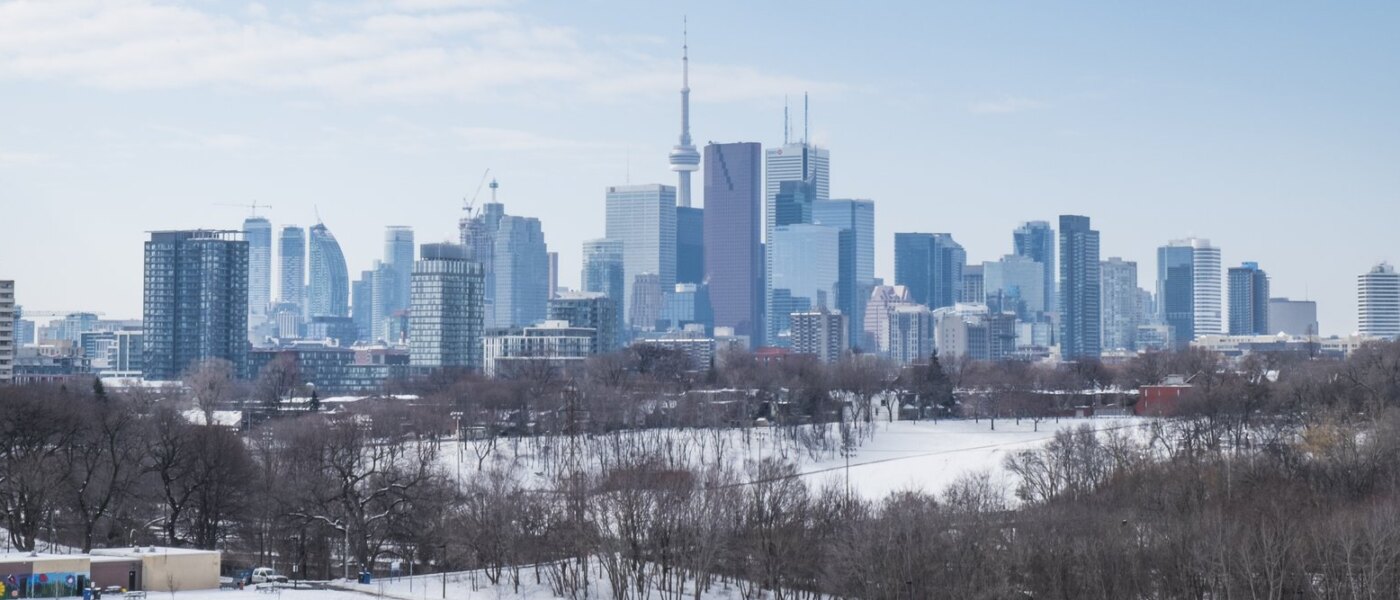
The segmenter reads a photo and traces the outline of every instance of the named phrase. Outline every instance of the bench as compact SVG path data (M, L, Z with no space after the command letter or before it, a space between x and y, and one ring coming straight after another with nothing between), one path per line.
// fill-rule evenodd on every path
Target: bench
M147 596L146 591L127 591L122 594L124 600L146 600Z

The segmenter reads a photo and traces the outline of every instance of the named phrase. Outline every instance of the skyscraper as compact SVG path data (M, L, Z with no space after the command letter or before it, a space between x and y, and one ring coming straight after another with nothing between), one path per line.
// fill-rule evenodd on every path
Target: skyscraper
M683 81L681 91L681 131L678 144L673 147L669 155L670 168L678 174L677 200L676 205L685 208L691 208L691 173L698 171L701 157L693 143L690 135L688 68L688 39L683 44Z
M762 345L763 261L761 231L760 161L761 147L758 143L709 144L705 148L705 206L704 214L705 278L708 283L715 327L732 327L736 335L750 337L754 346Z
M311 317L322 316L348 316L349 296L349 277L344 257L339 244L322 222L310 228L309 237L310 281L308 286L306 314Z
M895 233L895 284L906 286L913 301L934 309L955 305L961 296L963 272L967 255L962 247L948 233Z
M13 382L13 368L16 356L18 319L16 317L15 284L14 280L0 280L0 385L8 384Z
M927 361L935 350L934 341L935 320L932 311L925 306L914 304L904 304L892 307L887 318L887 330L884 337L888 340L887 356L901 364L909 364Z
M398 279L399 273L390 265L383 261L377 260L373 263L370 295L371 327L371 341L384 340L390 343L394 342L389 331L396 307L396 295L399 289Z
M384 246L384 264L393 271L393 286L387 297L388 303L386 313L391 315L409 307L409 297L411 286L411 277L414 266L414 232L409 226L388 226L385 231Z
M1045 313L1055 313L1058 305L1056 289L1057 277L1055 267L1055 232L1047 221L1031 221L1024 223L1013 232L1013 246L1014 254L1028 258L1041 264L1044 272L1043 278L1045 306Z
M354 281L351 288L351 316L356 326L357 334L357 340L369 342L374 340L373 288L374 270L366 270L361 272L360 278Z
M1200 238L1191 238L1189 241L1193 250L1194 295L1193 299L1195 323L1194 328L1196 336L1219 334L1224 332L1223 326L1222 289L1222 266L1220 249L1210 245L1209 240Z
M676 191L674 187L657 184L608 187L606 191L606 238L622 242L624 269L624 310L629 321L635 322L632 313L633 287L639 275L655 274L661 289L672 289L676 278Z
M1064 360L1097 359L1101 353L1101 309L1099 232L1090 228L1090 218L1085 216L1061 215L1059 236L1060 254L1059 260L1061 305L1060 340L1061 355Z
M984 297L988 304L995 302L1000 304L1000 309L1016 311L1023 321L1036 321L1046 312L1047 300L1044 296L1045 288L1043 281L1044 273L1043 264L1026 256L1013 254L1004 256L996 262L985 262L982 266Z
M1269 299L1268 330L1271 334L1281 333L1298 336L1314 336L1319 335L1319 328L1317 316L1317 305L1315 301L1301 300L1291 300L1287 298L1273 298Z
M547 253L548 263L547 290L546 299L552 299L557 295L558 291L559 270L558 261L558 253L552 251Z
M253 321L261 321L267 313L271 302L272 236L272 225L267 219L254 216L246 219L243 224L243 232L249 247L249 289L248 312Z
M305 309L306 277L305 262L306 256L306 231L296 225L286 225L281 231L279 238L279 261L280 265L279 282L279 301L289 303Z
M864 341L861 346L870 350L888 354L890 350L890 344L888 327L891 311L898 306L914 304L910 298L907 288L903 286L882 286L874 287L867 303L863 331Z
M232 362L236 373L244 369L247 354L248 243L241 239L242 231L191 230L152 232L144 250L143 347L144 376L151 380L175 380L197 362L208 359L222 359Z
M419 367L454 367L482 369L482 348L484 289L481 264L468 259L469 249L457 244L424 244L411 277L410 330L410 364Z
M495 258L495 235L501 219L505 216L504 206L497 201L498 183L494 178L489 185L491 196L490 202L483 205L473 214L469 211L459 222L459 232L462 245L466 246L469 260L476 261L483 268L484 286L484 323L491 324L495 322Z
M494 257L494 327L521 327L534 324L544 319L547 312L548 274L548 251L539 219L506 215L501 217L495 234Z
M813 223L843 229L841 264L841 281L839 285L835 308L847 315L851 330L848 334L849 342L854 346L865 349L863 337L865 306L875 285L874 266L874 233L875 209L873 201L864 199L817 200L812 207Z
M1368 272L1358 276L1358 331L1361 335L1391 338L1400 337L1400 276L1390 264L1383 262L1376 265Z
M771 233L772 228L782 223L777 214L778 205L777 198L783 182L808 182L811 186L810 201L829 200L829 151L823 148L818 148L804 141L795 143L786 143L782 147L766 149L765 153L767 166L765 188L765 233Z
M1124 260L1118 257L1111 257L1100 264L1102 322L1102 348L1110 350L1133 350L1136 346L1135 340L1137 327L1141 322L1139 307L1141 303L1140 290L1137 283L1138 271L1136 262Z
M819 308L812 310L791 314L792 348L795 353L813 355L821 362L833 362L839 359L848 347L846 317L838 311L832 311L825 308Z
M1157 261L1157 317L1171 329L1173 347L1184 348L1195 338L1195 297L1194 252L1190 245L1174 242L1158 248Z
M596 292L567 292L550 299L548 305L548 321L566 321L570 327L594 329L595 337L592 354L602 354L612 352L619 348L616 315L618 311L615 300L602 293Z
M840 255L842 230L821 225L799 223L775 227L769 246L771 270L767 271L768 295L765 342L773 346L789 346L791 342L790 318L792 314L836 307L840 282Z
M610 307L615 313L613 317L615 336L618 345L624 343L622 306L625 291L622 244L618 241L602 238L583 242L581 283L584 292L601 293L612 299Z
M692 207L676 207L676 283L701 284L704 280L704 212L702 208Z
M1228 271L1229 291L1229 334L1234 335L1266 335L1270 333L1269 324L1269 277L1255 262L1244 262L1238 267L1231 267Z

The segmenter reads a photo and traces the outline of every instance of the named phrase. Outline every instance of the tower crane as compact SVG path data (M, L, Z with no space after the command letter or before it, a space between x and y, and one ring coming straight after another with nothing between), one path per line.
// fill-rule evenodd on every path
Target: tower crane
M469 200L464 199L464 204L465 218L471 218L473 214L481 189L485 184L490 173L491 169L487 168L484 172L475 191Z
M249 208L251 212L251 216L257 216L256 212L258 208L272 209L272 205L264 205L254 202L249 204L227 203L216 203L216 205L221 206L239 207L244 208Z

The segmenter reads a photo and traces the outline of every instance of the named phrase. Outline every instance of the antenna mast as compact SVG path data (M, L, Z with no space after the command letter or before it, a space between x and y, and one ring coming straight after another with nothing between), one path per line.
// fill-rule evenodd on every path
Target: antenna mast
M804 120L803 143L805 144L809 142L809 109L808 96L807 92L804 92Z

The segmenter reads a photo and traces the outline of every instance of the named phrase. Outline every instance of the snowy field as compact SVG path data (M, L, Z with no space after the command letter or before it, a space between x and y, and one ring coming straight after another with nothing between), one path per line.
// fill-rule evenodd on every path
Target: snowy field
M998 419L993 430L990 421L957 420L876 422L872 436L862 441L847 461L838 450L812 451L779 428L650 430L612 434L575 442L575 451L583 465L597 467L643 448L678 465L725 464L744 474L757 459L778 457L796 464L802 478L814 487L850 484L852 491L874 501L894 492L914 489L937 494L963 474L985 472L1009 491L1013 486L1002 465L1007 454L1036 447L1052 439L1056 432L1088 425L1099 431L1137 428L1147 421L1134 417L1044 419L1037 425L1030 420ZM531 485L546 487L552 470L564 462L569 443L565 438L501 439L481 463L484 469L502 469L519 474ZM443 466L466 480L476 472L479 454L486 442L443 443L440 456Z

